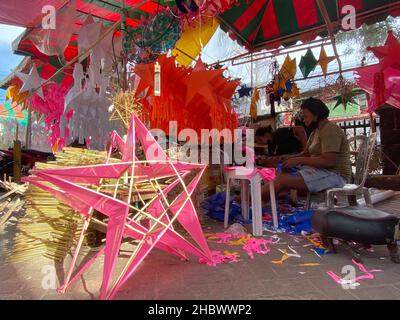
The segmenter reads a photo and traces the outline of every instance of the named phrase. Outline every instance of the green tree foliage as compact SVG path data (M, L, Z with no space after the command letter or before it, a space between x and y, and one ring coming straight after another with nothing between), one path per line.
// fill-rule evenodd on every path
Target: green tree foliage
M400 38L400 18L388 17L386 20L371 24L363 24L359 29L343 32L339 32L336 36L337 43L343 47L343 55L348 56L353 56L357 59L360 60L365 57L368 62L374 60L374 56L366 49L370 46L379 46L385 43L388 30L392 30L397 37Z

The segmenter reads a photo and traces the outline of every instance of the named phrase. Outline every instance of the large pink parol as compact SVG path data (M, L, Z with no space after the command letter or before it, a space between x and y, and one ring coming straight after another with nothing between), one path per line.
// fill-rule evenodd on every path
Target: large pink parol
M112 299L121 287L155 247L187 260L187 253L196 256L203 260L212 262L212 257L200 225L191 197L204 172L206 165L171 161L144 124L133 114L126 142L114 131L112 135L112 142L106 163L99 165L41 170L32 170L33 175L24 180L47 191L76 210L83 216L85 223L65 283L58 291L65 292L68 286L80 276L98 257L104 253L103 279L101 289L101 299ZM93 209L108 217L105 247L81 268L71 280L72 273L77 256L88 226L93 219ZM136 246L128 262L109 291L123 237L129 237L138 241ZM148 201L142 200L140 187L145 182L154 188L154 196ZM194 240L190 242L177 232L173 226L173 222L179 222ZM136 145L139 141L146 156L146 160L139 160L136 156ZM116 144L122 155L122 160L111 159L111 150ZM134 197L139 198L142 203L141 209L131 205ZM192 172L196 173L194 177L186 186L185 179ZM176 197L171 194L178 187L183 190Z
M371 113L386 103L400 109L400 64L398 58L400 55L400 43L391 31L390 31L384 45L380 47L372 47L368 48L379 60L379 64L371 66L359 68L355 71L356 85L371 95L370 96L368 111Z
M374 82L375 84L375 75L380 72L380 65L374 65L368 67L360 68L355 71L355 77L357 86L358 86L365 91L370 94L370 99L368 105L368 112L371 113L380 107L376 95L379 94L375 89ZM384 89L383 93L385 102L393 107L400 108L400 70L390 67L383 71L384 85Z

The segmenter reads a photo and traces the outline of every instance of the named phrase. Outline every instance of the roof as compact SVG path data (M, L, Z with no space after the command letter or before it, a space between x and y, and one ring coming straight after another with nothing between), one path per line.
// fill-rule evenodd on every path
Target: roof
M70 61L78 55L77 40L77 32L83 24L89 14L96 21L102 21L104 27L109 27L113 24L121 19L121 1L117 0L80 0L76 2L75 33L71 36L69 44L64 53L64 61ZM56 56L48 56L40 52L33 44L29 37L33 29L28 29L18 37L13 43L13 50L16 54L32 56L48 63L57 68L62 66L59 60ZM141 18L154 14L158 9L158 3L151 1L147 1L136 8L132 8L137 4L143 2L143 0L125 0L125 5L124 10L127 14L126 25L133 27L138 26L141 22Z

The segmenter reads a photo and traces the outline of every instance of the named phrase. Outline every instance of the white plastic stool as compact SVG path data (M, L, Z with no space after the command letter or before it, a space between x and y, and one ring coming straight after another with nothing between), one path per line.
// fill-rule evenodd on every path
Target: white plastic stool
M252 220L253 236L262 236L263 232L262 227L262 209L261 186L261 180L264 178L257 172L253 177L249 178L250 173L257 169L246 168L244 167L229 171L226 172L227 185L226 188L226 200L224 220L224 228L228 227L230 197L230 188L231 180L241 180L241 204L242 214L245 220L249 220L249 183L250 185L252 208ZM272 210L273 222L274 227L278 228L278 219L276 202L274 185L274 181L265 181L269 184L270 192L270 198Z

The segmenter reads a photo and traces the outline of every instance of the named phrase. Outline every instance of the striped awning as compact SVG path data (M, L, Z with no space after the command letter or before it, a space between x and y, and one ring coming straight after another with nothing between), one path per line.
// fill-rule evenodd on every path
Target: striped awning
M341 10L348 5L352 5L356 11L356 26L358 27L363 23L370 23L384 20L389 15L396 16L400 15L400 0L394 0L274 0L238 0L238 4L219 16L220 23L226 31L232 31L230 35L250 50L273 49L283 45L288 46L299 41L306 42L314 39L319 35L327 35L327 25L319 5L319 1L325 7L329 17L328 21L335 32L342 28L342 18L349 12Z
M95 21L102 21L104 27L110 26L121 19L121 13L122 9L121 4L122 0L76 0L75 33L71 35L70 41L68 46L64 52L64 60L68 62L77 56L78 52L77 41L77 33L89 14L93 17ZM24 73L28 73L33 62L38 69L39 76L44 79L50 78L62 65L57 56L48 56L39 51L29 38L30 32L35 29L29 28L14 41L12 46L14 53L30 57L23 60L16 70ZM159 8L159 4L152 1L134 0L125 0L125 6L124 8L127 13L126 25L134 27L139 25L142 18L154 14ZM55 77L52 80L58 84L64 84L68 86L72 84L73 80L72 76L73 66L65 69ZM11 84L20 84L20 80L15 75L15 71L1 82L1 87L5 89ZM13 4L9 2L8 6L0 5L5 11L10 10L9 14L12 15ZM37 7L41 2L30 3L30 10L40 12ZM136 8L132 9L134 5L145 2ZM64 6L71 0L64 0ZM27 1L25 0L18 0L15 4L16 7L19 1ZM0 24L2 17L0 13ZM62 10L62 5L58 10ZM117 35L120 31L115 31ZM7 11L2 13L6 15Z
M92 15L95 21L102 20L104 27L108 27L121 19L122 6L121 6L122 0L77 0L76 5L75 32L77 32L82 25L89 14ZM47 56L39 51L28 37L32 29L27 29L19 38L14 41L13 46L14 53L19 54L32 56L41 60L57 68L61 67L59 59L55 56ZM132 7L139 3L143 2L143 0L125 0L125 5L124 9L128 13L126 21L127 25L133 27L138 26L143 18L155 13L158 9L158 3L149 0L136 8L132 9ZM77 41L77 35L76 33L71 36L69 44L64 53L64 57L65 61L70 61L78 54Z

